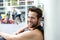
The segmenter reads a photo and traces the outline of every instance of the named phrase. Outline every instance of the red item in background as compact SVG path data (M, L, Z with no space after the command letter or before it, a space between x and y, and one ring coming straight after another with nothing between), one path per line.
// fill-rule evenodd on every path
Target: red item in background
M9 20L10 24L12 24L14 22L11 20Z

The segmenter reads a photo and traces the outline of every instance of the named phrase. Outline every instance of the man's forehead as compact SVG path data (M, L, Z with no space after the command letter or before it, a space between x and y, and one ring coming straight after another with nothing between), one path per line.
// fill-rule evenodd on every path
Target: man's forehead
M38 14L35 12L29 11L28 15L31 15L36 16Z

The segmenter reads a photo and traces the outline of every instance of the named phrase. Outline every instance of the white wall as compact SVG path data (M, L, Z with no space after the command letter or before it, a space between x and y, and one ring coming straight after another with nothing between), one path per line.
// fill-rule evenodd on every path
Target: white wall
M44 2L43 2L45 6L44 5L45 12L44 10L45 16L45 29L44 27L45 31L45 40L60 40L60 30L59 32L60 28L60 17L59 19L60 15L60 9L59 11L60 7L60 4L59 6L60 1L58 0L44 0Z

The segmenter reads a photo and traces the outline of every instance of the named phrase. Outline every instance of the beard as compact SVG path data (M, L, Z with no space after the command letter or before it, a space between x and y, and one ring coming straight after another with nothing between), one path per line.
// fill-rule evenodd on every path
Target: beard
M38 20L35 24L33 24L31 28L35 28L38 24Z
M31 28L35 28L38 24L38 20L36 23L31 22L32 24ZM26 23L29 24L29 21Z

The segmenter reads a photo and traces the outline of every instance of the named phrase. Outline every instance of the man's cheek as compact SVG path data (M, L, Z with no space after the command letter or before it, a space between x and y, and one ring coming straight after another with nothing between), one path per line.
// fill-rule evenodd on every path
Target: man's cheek
M30 22L27 24L31 25L34 23Z
M29 25L33 25L33 22L28 22Z

